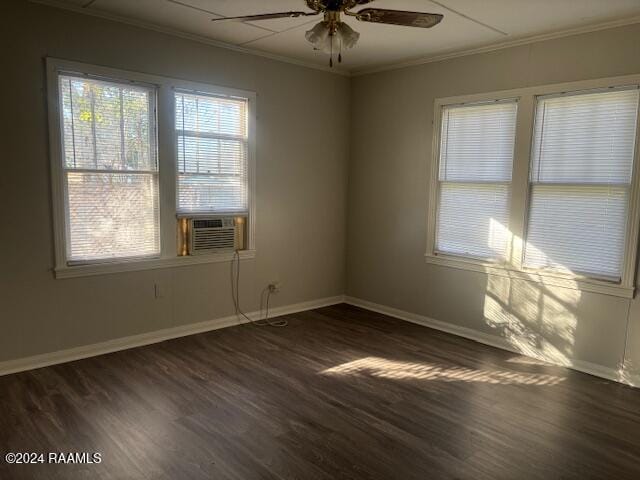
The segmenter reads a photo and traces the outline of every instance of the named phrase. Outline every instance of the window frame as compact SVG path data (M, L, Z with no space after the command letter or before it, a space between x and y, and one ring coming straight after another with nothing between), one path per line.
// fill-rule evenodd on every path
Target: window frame
M585 91L584 92L629 86L640 85L640 74L530 87L485 93L451 97L435 98L432 125L432 143L428 184L427 215L426 221L427 231L425 259L426 263L530 281L543 284L599 293L633 299L635 289L636 267L640 221L640 114L637 122L632 176L630 188L625 244L621 280L617 282L585 275L524 267L524 249L531 196L530 169L537 101L538 97ZM440 159L442 112L444 106L496 101L510 98L517 98L518 106L510 201L509 228L512 233L505 262L498 263L437 252L436 245L438 207L438 175Z
M256 93L249 91L137 72L48 57L46 61L46 88L48 115L55 264L53 270L56 278L68 278L134 271L176 267L198 264L230 261L235 254L231 252L192 256L178 256L176 231L178 218L176 201L177 185L177 143L175 139L175 109L174 90L194 90L216 94L246 98L248 102L248 211L247 248L239 253L240 260L255 258L256 206L255 198L256 186L255 178L256 148ZM78 264L67 259L67 209L63 167L64 155L62 149L62 127L58 76L66 74L155 88L156 147L157 151L160 229L160 256L150 258L118 258Z
M253 196L251 186L251 179L255 177L250 172L255 157L254 153L255 143L252 139L252 130L255 124L251 117L252 104L254 104L251 99L247 97L247 92L243 92L238 90L193 83L188 82L193 88L185 88L186 82L183 82L181 86L172 88L173 99L174 125L175 157L176 183L175 182L176 202L176 216L179 218L192 218L218 216L251 215L252 208L251 203ZM180 211L177 198L179 177L178 153L179 149L177 138L179 130L175 126L175 113L176 109L175 100L176 93L182 93L218 97L243 98L247 100L247 137L246 141L247 147L247 179L248 199L247 211L242 210L238 211L222 212L194 212ZM249 229L253 223L249 221Z
M68 203L69 198L68 183L68 177L70 172L115 175L131 174L148 175L154 177L157 186L159 187L159 175L157 121L157 89L155 85L137 81L133 82L128 82L118 78L111 78L95 75L80 74L66 70L59 70L56 84L60 95L60 76L72 78L93 80L123 87L129 84L145 90L149 92L149 118L153 120L153 130L149 138L150 142L149 147L153 152L155 168L147 170L139 170L133 171L117 169L84 168L68 168L65 164L64 142L62 140L64 133L60 131L60 148L61 156L59 166L62 184L61 186L64 205L64 216L65 258L68 266L150 260L159 258L162 250L162 244L160 220L161 216L160 207L160 194L158 189L156 218L158 230L158 251L148 255L143 255L112 257L82 260L78 259L72 259L70 253L70 246L67 240L71 234L70 215ZM59 107L59 126L63 126L63 110ZM60 99L58 95L58 108L60 105Z
M433 231L434 231L432 251L433 255L449 257L453 259L469 260L475 262L491 265L503 266L506 264L511 248L511 242L507 241L505 258L485 258L468 255L449 253L438 249L438 231L439 227L438 220L440 212L441 185L444 183L470 184L474 182L452 181L440 180L440 149L442 142L441 132L442 122L442 116L444 112L444 107L459 107L492 104L507 103L514 103L516 108L516 130L514 133L514 144L512 164L512 177L510 181L497 182L499 181L486 182L491 185L504 185L508 188L507 203L508 212L511 212L511 204L513 192L513 165L515 162L515 155L517 128L517 118L519 107L519 98L515 97L510 97L506 98L493 98L486 100L440 104L440 111L438 128L439 132L437 140L438 144L437 161L437 167L433 173L435 186L435 214Z

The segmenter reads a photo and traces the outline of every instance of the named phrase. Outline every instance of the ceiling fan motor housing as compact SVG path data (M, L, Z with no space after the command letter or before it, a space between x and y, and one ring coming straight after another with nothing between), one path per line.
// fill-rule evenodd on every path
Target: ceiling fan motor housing
M327 0L326 3L326 10L335 12L338 11L342 10L347 2L346 2L342 0Z
M329 11L338 12L347 10L355 7L359 5L363 5L369 3L374 0L306 0L307 6L312 9L316 11Z

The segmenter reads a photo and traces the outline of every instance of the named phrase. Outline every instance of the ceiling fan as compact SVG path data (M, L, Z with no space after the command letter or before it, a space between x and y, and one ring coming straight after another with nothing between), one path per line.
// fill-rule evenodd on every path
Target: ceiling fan
M330 54L329 65L333 66L333 51L338 50L338 63L342 60L341 50L351 48L358 42L360 34L341 20L341 14L353 17L360 21L366 22L425 28L430 28L441 22L443 15L439 14L377 8L365 8L355 12L350 10L356 7L370 3L375 0L304 0L306 4L312 11L293 11L250 15L244 16L215 18L211 21L256 21L291 17L296 18L324 14L324 19L305 34L306 39L317 49Z

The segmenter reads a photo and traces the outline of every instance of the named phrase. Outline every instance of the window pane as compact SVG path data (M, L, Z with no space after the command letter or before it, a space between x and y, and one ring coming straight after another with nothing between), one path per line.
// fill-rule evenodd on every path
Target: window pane
M529 217L529 230L525 252L525 264L530 267L539 268L553 268L561 271L596 275L617 278L621 275L625 238L628 198L628 189L624 187L533 185Z
M74 77L59 76L63 118L63 139L65 158L65 168L69 169L156 170L155 147L155 122L150 107L152 90L120 84Z
M93 132L92 96L90 82L60 76L59 80L62 93L63 110L64 136L63 140L66 154L66 168L97 168L97 164L95 152L95 139Z
M86 173L68 171L67 176L68 208L68 237L67 253L69 260L76 261L145 256L157 256L160 252L158 196L157 176L150 174L134 174Z
M149 96L148 92L126 89L122 89L124 139L125 165L127 169L142 170L157 170L155 155L155 131L151 127L155 122L149 109Z
M178 176L178 202L183 212L200 213L218 212L222 213L229 212L244 212L248 210L246 184L243 176L192 175L188 174Z
M499 101L489 103L466 105L444 106L442 114L442 129L439 171L440 186L437 225L436 250L440 252L486 259L502 259L506 257L509 239L509 199L512 170L517 109L517 101Z
M194 137L178 135L178 167L179 173L201 173L225 175L245 175L246 161L246 143L242 141L211 138Z
M444 181L482 181L507 182L511 180L517 106L515 101L477 105L444 107L442 115L442 128L440 154L440 165L439 180Z
M247 99L221 97L212 95L180 92L175 94L176 112L176 138L178 153L178 175L177 210L181 213L215 213L246 212L248 208L248 140L247 119L248 103Z
M619 280L622 275L629 198L635 146L637 113L639 97L637 87L596 92L581 92L555 97L538 98L531 165L531 195L524 263L527 267L551 269Z
M175 97L176 107L176 130L187 130L207 133L247 137L247 103L245 99L238 99L208 95L184 93L177 93Z
M111 82L62 74L59 79L64 154L67 261L82 262L134 257L158 256L160 252L159 199L155 139L154 89L125 83ZM108 173L103 170L117 170L123 173ZM150 173L126 173L133 170Z
M508 185L442 183L440 187L440 196L438 218L437 250L441 252L482 258L495 259L505 258L509 239L508 220L508 207L509 189Z
M539 98L533 146L531 178L534 182L553 183L608 183L628 184L631 180L635 141L638 104L638 89L633 89L545 98Z

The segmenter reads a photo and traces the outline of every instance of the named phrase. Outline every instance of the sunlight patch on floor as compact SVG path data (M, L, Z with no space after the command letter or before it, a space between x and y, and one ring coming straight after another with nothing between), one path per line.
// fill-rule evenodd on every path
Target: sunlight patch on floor
M503 385L526 385L547 386L556 385L562 382L564 378L552 375L491 369L476 369L459 366L448 366L426 363L419 363L391 360L372 356L349 362L324 370L320 374L331 375L358 375L400 380L408 379L429 380L451 382L476 382Z

